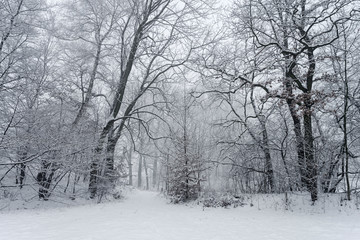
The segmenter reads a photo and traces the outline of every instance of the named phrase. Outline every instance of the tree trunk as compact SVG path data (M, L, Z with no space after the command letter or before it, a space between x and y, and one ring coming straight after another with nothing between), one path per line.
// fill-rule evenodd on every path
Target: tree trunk
M142 156L141 154L139 158L138 171L138 188L141 188L142 184L142 163L143 161Z
M145 173L146 181L146 190L149 190L149 181L148 170L147 163L145 157L143 159Z
M169 186L170 176L169 171L170 173L169 160L169 154L166 154L166 176L165 189L167 194L169 191Z
M348 66L347 55L348 51L346 33L344 36L344 46L346 50L344 52L344 82L344 101L343 126L344 140L345 160L345 174L346 184L347 196L347 200L351 200L351 189L349 175L349 159L350 151L349 153L348 134L347 126L348 116L348 110L349 101L348 103L349 95L348 72Z
M158 168L157 164L158 166L158 162L157 158L155 158L153 164L153 174L152 185L154 189L156 188L157 180L157 174Z
M274 178L274 174L273 169L272 162L269 146L268 139L267 131L264 125L263 127L263 149L265 156L265 169L267 177L267 184L270 189L270 192L274 192L275 190Z
M87 108L88 108L93 91L94 84L99 63L100 63L100 58L101 52L102 42L99 42L98 44L96 53L94 61L93 67L90 78L89 83L89 85L86 91L86 95L81 105L77 115L73 123L73 126L77 126L82 117L85 113Z
M297 105L293 91L293 82L296 77L293 72L293 71L296 66L296 57L292 56L292 58L287 52L284 54L286 70L285 73L284 89L287 103L291 117L293 121L293 130L295 134L296 141L297 159L299 170L301 186L306 186L306 168L304 146L304 140L301 127L301 121L297 111L296 106ZM288 38L284 36L284 45L287 50L289 47ZM287 31L284 27L284 32L288 32Z
M25 182L26 168L26 164L24 163L20 163L19 168L20 172L16 179L16 184L19 184L20 189L22 188ZM28 156L27 149L26 147L22 148L21 148L18 153L19 158L19 162L23 162L27 157Z
M324 175L322 182L323 189L324 193L334 193L336 190L338 184L343 180L344 176L344 172L338 173L339 161L340 163L340 156L344 156L343 155L343 147L341 147L341 150L340 155L339 157L335 157L334 161L332 158L331 160L329 168Z
M129 169L129 185L132 186L133 184L133 171L132 156L132 146L128 152L127 156L127 160ZM124 154L126 150L125 146L123 152L124 150Z
M50 188L54 174L55 174L55 170L52 166L52 164L44 164L43 168L42 169L38 174L37 177L37 181L40 186L39 187L39 192L38 190L39 198L44 200L47 201L51 194L50 189ZM48 174L49 170L51 172Z
M89 186L90 198L93 199L97 194L97 186L99 181L98 180L100 172L100 165L102 153L103 151L103 147L105 143L106 137L113 127L114 123L114 120L110 120L103 129L98 141L98 144L94 151L94 154L92 162L90 168L90 177Z
M251 137L253 138L255 142L258 142L264 154L265 160L265 190L267 193L269 188L269 192L274 192L275 188L275 181L270 150L269 144L268 135L266 127L266 119L264 115L260 112L258 111L256 105L255 107L254 92L254 88L253 90L252 88L250 97L252 106L254 111L261 126L262 136L262 140L259 141L257 137L252 133L250 133ZM245 121L245 126L247 126L246 122Z
M109 188L109 190L115 187L115 182L117 178L117 175L115 169L115 163L114 159L115 155L116 142L114 139L110 138L108 141L106 149L105 167L104 176L104 182L105 186L103 187Z
M98 161L94 161L91 163L90 170L90 175L89 186L90 198L93 199L97 194L97 188L99 173L99 166ZM95 154L97 154L96 152Z
M311 198L313 202L317 200L317 190L318 192L317 185L317 166L316 161L314 155L314 147L313 143L312 126L312 119L311 110L306 109L304 113L304 134L305 148L306 170L306 180L307 188L311 195Z
M300 178L301 184L302 186L306 185L306 176L305 165L306 167L305 160L304 145L302 132L301 127L301 122L297 112L296 111L295 101L292 97L293 93L292 92L292 85L290 80L287 80L285 84L286 85L287 97L286 101L292 118L294 127L293 130L295 134L297 155L297 160L299 168Z

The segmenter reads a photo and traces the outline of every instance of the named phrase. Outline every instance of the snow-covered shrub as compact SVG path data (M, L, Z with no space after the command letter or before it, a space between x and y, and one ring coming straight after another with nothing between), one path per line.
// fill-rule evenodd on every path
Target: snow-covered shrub
M229 194L223 194L221 195L213 195L205 197L198 202L201 203L202 203L203 207L213 208L220 207L227 208L232 207L237 208L235 207L243 206L245 205L244 200L245 200L244 197L240 196L236 196Z
M196 184L194 184L190 181L182 181L183 176L178 177L180 178L176 178L172 179L171 184L169 188L167 193L172 203L179 203L194 200L198 198L199 192L199 186Z

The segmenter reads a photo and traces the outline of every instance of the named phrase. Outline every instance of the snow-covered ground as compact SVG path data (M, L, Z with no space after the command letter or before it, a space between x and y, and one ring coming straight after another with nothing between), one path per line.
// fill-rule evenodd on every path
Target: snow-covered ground
M355 240L360 239L360 214L357 210L351 214L331 212L313 214L270 209L260 210L256 207L245 206L234 209L212 208L205 208L195 205L177 205L167 204L165 200L153 192L133 191L123 200L119 202L75 207L40 210L30 210L12 211L0 214L0 239L9 240L93 240L97 239L102 240L122 239L127 240L137 239L142 240L201 240L240 240L245 239L258 240L295 240L336 240L340 239Z

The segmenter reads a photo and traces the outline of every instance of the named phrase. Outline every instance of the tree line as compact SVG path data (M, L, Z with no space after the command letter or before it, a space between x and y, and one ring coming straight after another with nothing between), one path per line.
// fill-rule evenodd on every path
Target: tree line
M278 193L292 191L307 191L314 203L320 193L344 192L348 200L358 191L360 144L360 98L359 63L360 53L359 0L240 0L223 2L175 0L66 0L55 3L43 0L5 0L0 3L1 32L0 51L0 132L0 186L3 196L37 195L46 201L52 196L76 198L86 196L100 200L105 196L119 197L119 187L127 184L145 188L163 190L177 202L196 198L208 191L227 191L233 193Z

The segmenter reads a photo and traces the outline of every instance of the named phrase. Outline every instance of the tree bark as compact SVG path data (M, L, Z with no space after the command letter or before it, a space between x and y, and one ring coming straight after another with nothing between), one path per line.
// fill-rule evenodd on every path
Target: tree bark
M313 202L317 200L317 166L316 161L314 155L313 132L312 127L312 115L310 107L308 110L305 110L304 115L304 136L305 148L306 170L306 180L307 188L311 195L311 198Z
M90 177L89 186L90 198L92 199L96 197L97 191L98 179L100 175L100 163L104 145L108 134L112 129L114 124L114 120L110 120L103 129L101 134L100 135L97 146L94 151L94 154L92 162L90 168Z
M158 162L157 158L155 158L153 164L153 174L152 185L154 189L156 188L157 180L158 163Z
M47 201L51 195L50 188L52 181L54 175L56 170L55 169L52 165L51 163L43 163L43 165L42 170L38 173L37 177L37 181L40 186L39 187L39 192L38 190L39 198L44 200Z
M106 187L112 188L115 186L114 184L117 178L117 173L116 175L114 161L115 153L116 141L113 140L115 139L110 138L108 141L106 149L105 165L105 169L104 180L108 186Z
M131 146L128 152L126 157L127 159L129 170L129 185L132 186L133 184L133 172L132 155L132 148ZM126 147L123 148L124 154L125 156Z
M141 188L142 186L142 163L143 161L142 156L141 154L139 158L138 171L138 188Z
M269 143L268 134L266 127L266 119L262 112L258 111L256 105L255 107L254 93L254 89L251 89L251 92L250 96L252 107L256 115L261 127L262 134L262 138L260 141L249 129L249 132L254 141L258 143L260 147L264 154L265 160L265 191L274 192L275 190L275 179L273 169L272 160L271 156ZM246 127L247 126L246 122L244 122Z
M263 149L265 156L265 170L267 177L267 184L270 189L270 192L274 192L275 188L274 178L274 174L273 170L272 161L270 153L270 149L269 147L267 130L266 129L265 124L262 124L262 128L263 128L262 132L263 138Z
M344 53L345 57L344 68L345 69L344 74L345 74L344 79L344 100L343 127L343 131L344 137L343 135L344 140L345 160L345 174L346 184L347 196L347 200L351 200L351 189L349 175L349 157L350 153L349 151L348 136L347 123L348 119L349 91L348 79L347 54L348 50L347 49L347 41L346 36L345 34L344 39L345 50Z
M149 179L148 170L147 163L145 157L143 159L144 168L145 172L146 186L146 190L149 190Z
M25 182L26 170L26 165L25 163L21 163L19 166L19 170L20 172L16 179L16 184L19 184L20 189L22 188ZM28 148L26 147L20 147L19 152L18 150L19 162L23 162L27 158L28 154Z

